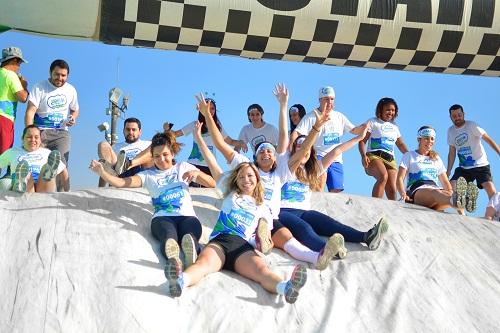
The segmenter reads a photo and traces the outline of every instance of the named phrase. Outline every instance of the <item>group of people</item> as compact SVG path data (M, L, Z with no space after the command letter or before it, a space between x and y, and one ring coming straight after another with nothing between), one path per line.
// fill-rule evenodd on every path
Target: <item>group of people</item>
M27 81L19 72L21 65L27 62L23 56L22 51L16 47L7 47L2 50L2 55L0 59L0 173L8 184L3 186L21 192L38 192L69 191L70 187L68 165L71 140L68 128L75 125L79 114L79 107L76 89L67 81L69 74L69 66L66 61L59 59L53 61L49 68L49 78L38 82L29 91ZM14 139L14 126L19 102L27 104L24 120L25 127L22 136L22 147L13 147Z

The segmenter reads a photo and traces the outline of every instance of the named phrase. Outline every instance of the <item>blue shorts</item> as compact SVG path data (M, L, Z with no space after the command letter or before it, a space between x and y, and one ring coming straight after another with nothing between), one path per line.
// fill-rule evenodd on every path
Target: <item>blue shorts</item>
M338 162L333 162L328 168L326 171L327 175L327 179L326 184L329 191L332 190L338 190L343 191L344 189L344 183L343 164ZM321 160L322 156L317 156L318 160Z

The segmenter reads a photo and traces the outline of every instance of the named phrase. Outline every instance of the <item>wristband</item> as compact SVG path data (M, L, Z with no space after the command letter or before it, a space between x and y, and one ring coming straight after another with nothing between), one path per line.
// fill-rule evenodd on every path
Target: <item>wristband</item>
M313 129L317 132L319 133L321 131L319 130L313 125L312 128Z

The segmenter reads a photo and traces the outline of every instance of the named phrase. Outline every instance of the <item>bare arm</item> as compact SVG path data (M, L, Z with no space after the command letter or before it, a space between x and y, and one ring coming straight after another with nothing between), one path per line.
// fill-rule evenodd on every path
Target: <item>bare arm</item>
M288 91L284 84L278 84L273 91L273 93L277 99L279 103L280 107L279 114L279 127L278 140L277 153L280 154L284 153L286 151L288 144L288 123L287 116L288 100L289 96Z
M136 175L129 177L125 178L121 178L114 176L110 174L105 171L103 165L99 162L95 160L91 160L90 169L97 174L108 183L113 186L119 188L125 188L123 187L132 188L137 188L142 186L142 181L140 177Z
M358 148L361 158L363 168L367 168L370 162L369 158L366 155L366 143L370 137L371 135L370 131L369 133L368 131L365 136L358 144Z
M214 144L217 149L221 152L228 162L230 162L233 160L235 153L234 151L224 139L220 131L217 127L209 110L209 104L205 102L205 99L201 93L200 96L196 96L198 103L198 109L200 113L204 116L208 130L212 138Z
M339 155L353 147L356 143L361 142L366 135L367 135L367 131L369 126L368 124L363 124L364 128L363 132L347 141L337 146L332 150L325 155L321 160L322 165L324 169L327 169Z
M361 134L364 130L364 128L365 124L361 124L361 125L355 127L351 130L350 131L351 134L357 135Z
M21 90L15 93L15 96L18 101L24 103L28 102L28 100L29 94L27 89L28 85L28 84L24 77L20 76L19 79L23 88L23 90Z
M295 130L290 134L290 138L288 150L291 151L292 151L292 146L296 139L299 135L299 133Z
M485 214L485 218L489 220L493 220L493 218L496 212L494 208L492 207L486 207Z
M163 127L164 132L170 131L177 137L183 136L185 134L181 131L183 130L172 130L171 127L171 123L167 122L164 122Z
M209 175L199 170L192 170L184 173L182 177L187 183L194 182L202 185L206 187L211 188L215 187L216 183L214 179Z
M201 128L202 124L198 121L195 126L195 129L193 133L194 138L197 143L201 153L207 164L212 174L212 176L215 181L219 180L223 173L222 169L220 167L217 162L215 157L212 152L208 148L208 147L202 137L201 132ZM215 185L211 187L215 187Z
M404 153L408 152L408 149L406 145L403 141L402 137L399 137L396 141L396 145L402 154L406 154Z
M444 190L448 192L449 192L449 194L453 193L453 189L446 173L443 173L439 175L439 181L441 182L443 189Z
M500 155L500 148L492 138L486 133L484 133L482 137L483 138L485 142L487 142L494 151L496 151L496 153Z
M129 169L138 166L145 164L149 164L153 163L153 159L151 153L151 144L150 146L135 156L130 162Z
M243 152L247 152L248 150L248 146L245 142L241 140L237 140L233 139L229 136L228 136L224 138L224 141L229 145L234 146L234 149L239 152L241 149Z
M34 116L37 110L37 108L32 102L28 102L28 104L25 115L24 121L25 127L29 125L32 125L34 121Z
M399 192L401 199L401 200L406 202L410 200L406 193L404 184L404 180L406 177L407 173L407 169L404 168L400 166L398 171L397 178L397 184L396 182L398 192Z
M456 153L456 149L455 147L450 145L449 148L447 164L447 173L448 177L450 176L455 160Z

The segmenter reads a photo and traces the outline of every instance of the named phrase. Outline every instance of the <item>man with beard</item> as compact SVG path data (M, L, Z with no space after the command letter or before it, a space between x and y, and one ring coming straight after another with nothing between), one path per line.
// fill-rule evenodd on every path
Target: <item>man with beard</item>
M459 164L450 180L453 188L459 195L465 189L461 188L467 185L462 183L457 185L457 181L461 176L468 182L472 182L475 180L479 189L485 189L489 199L495 194L496 190L492 179L490 167L481 139L487 142L497 154L500 154L500 148L496 143L486 132L473 121L466 121L464 118L464 112L461 105L456 104L449 107L449 114L454 126L448 128L447 139L449 146L447 173L449 177L455 161L455 154L458 154ZM459 209L458 212L463 215L463 209Z
M127 118L124 123L123 133L125 138L125 142L117 143L112 146L106 141L103 141L98 144L98 154L100 159L107 171L122 178L132 176L145 169L153 166L152 162L148 165L141 165L128 169L131 160L138 154L149 147L152 141L142 140L140 139L141 133L141 123L139 119L135 118ZM99 187L105 186L106 182L100 178L99 181Z
M61 154L61 159L68 169L69 154L71 144L71 140L68 128L74 126L79 115L79 107L76 89L70 84L66 82L69 75L69 66L67 62L60 59L53 61L50 67L48 80L42 81L33 86L29 96L29 101L25 116L25 126L35 124L41 131L41 137L42 143L47 149L54 150L58 150ZM57 181L57 191L69 191L70 186L68 172L63 176L58 176Z

